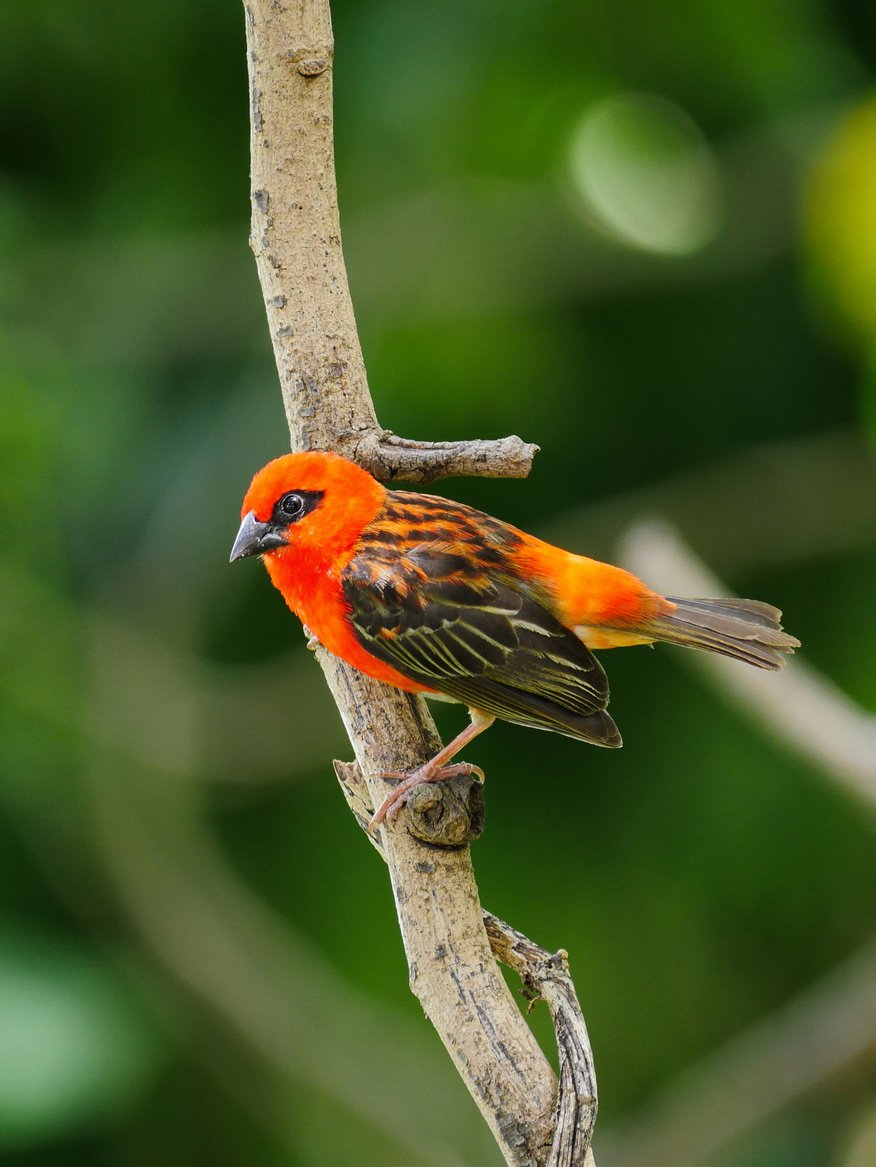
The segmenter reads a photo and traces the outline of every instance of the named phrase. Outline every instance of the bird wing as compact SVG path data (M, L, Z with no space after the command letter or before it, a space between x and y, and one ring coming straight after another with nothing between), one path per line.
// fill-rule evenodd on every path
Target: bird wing
M606 709L609 692L604 670L586 647L515 580L497 579L494 571L488 575L475 560L471 546L440 545L432 542L379 556L364 553L352 559L343 573L342 584L355 633L361 645L371 654L417 682L488 713L516 723L552 730L602 745L620 745L620 736Z

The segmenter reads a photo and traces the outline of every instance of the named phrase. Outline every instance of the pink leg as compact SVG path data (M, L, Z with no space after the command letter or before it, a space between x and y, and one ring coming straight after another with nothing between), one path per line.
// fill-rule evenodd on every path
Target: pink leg
M443 781L462 774L474 774L483 780L483 772L477 767L467 763L449 764L454 756L469 742L494 723L495 717L476 709L469 708L471 724L429 761L409 773L381 772L378 777L399 779L399 784L384 800L373 816L368 827L369 833L374 831L384 820L391 821L406 802L412 790L421 784Z

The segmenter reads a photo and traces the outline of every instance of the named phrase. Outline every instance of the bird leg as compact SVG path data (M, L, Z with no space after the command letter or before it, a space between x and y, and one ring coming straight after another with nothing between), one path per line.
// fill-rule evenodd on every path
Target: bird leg
M378 773L376 777L398 780L398 785L384 800L373 816L367 828L369 833L373 833L384 820L391 821L407 801L412 791L419 785L447 780L462 775L475 775L482 782L485 776L480 768L468 763L450 763L454 756L469 742L494 723L495 717L474 708L469 708L471 724L430 760L410 772L386 771Z

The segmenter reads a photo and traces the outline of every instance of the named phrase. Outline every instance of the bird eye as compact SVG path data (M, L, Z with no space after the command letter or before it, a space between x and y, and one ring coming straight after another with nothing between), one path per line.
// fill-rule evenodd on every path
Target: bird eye
M279 497L273 506L272 519L274 523L284 527L296 522L315 509L320 504L325 492L300 489L287 492Z
M293 520L299 518L303 513L305 509L305 501L301 494L290 492L280 498L276 506L276 511L279 515L288 520Z

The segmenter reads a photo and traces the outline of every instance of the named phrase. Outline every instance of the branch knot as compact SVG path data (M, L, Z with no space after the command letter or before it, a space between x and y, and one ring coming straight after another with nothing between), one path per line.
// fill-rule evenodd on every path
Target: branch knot
M316 77L331 68L333 62L334 48L333 41L328 43L297 48L289 51L286 55L288 61L297 66L297 72L304 77Z

